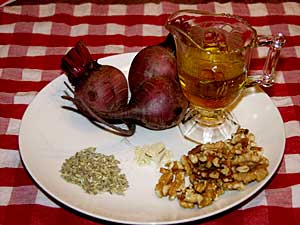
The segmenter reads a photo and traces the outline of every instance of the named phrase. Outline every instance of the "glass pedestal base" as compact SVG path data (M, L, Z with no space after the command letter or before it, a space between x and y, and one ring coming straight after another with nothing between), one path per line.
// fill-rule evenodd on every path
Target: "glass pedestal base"
M187 139L199 144L210 143L225 140L231 138L232 134L235 133L240 126L237 121L234 117L229 111L225 110L217 110L211 111L195 108L189 110L185 116L184 120L179 124L179 128L183 136Z

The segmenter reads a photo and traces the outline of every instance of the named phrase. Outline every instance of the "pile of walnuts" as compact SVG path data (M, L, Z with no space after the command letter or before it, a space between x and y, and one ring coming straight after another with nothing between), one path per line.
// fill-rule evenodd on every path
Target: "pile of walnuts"
M227 190L243 190L245 185L253 181L262 181L268 174L268 169L269 162L267 158L262 155L262 148L256 145L254 135L247 129L240 128L231 138L225 141L221 141L214 143L201 144L189 151L187 155L183 155L179 161L173 161L166 164L165 167L160 168L161 176L155 187L155 192L158 197L167 197L171 200L178 199L180 205L185 208L194 208L196 204L200 208L211 205L215 199Z

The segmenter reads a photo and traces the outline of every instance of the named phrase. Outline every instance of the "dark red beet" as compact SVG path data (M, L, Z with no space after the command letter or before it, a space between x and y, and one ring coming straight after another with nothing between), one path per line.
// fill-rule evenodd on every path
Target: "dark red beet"
M79 98L84 101L87 106L92 110L96 112L98 111L102 111L106 112L118 110L127 104L128 100L128 88L127 81L123 73L118 69L112 66L106 65L100 65L95 61L93 61L89 52L82 41L79 41L74 48L71 49L62 59L62 68L67 75L69 80L74 87L74 99ZM86 112L82 107L75 103L79 111Z
M84 99L85 103L95 112L99 111L103 111L108 112L117 110L126 105L128 100L128 92L127 81L125 77L121 71L114 67L107 65L102 65L96 70L91 71L89 77L83 82L79 85L75 86L75 90L74 97L77 98ZM78 108L81 107L77 105Z
M135 92L142 83L146 80L154 76L165 76L171 78L169 79L177 80L178 75L177 74L177 65L175 56L169 50L164 47L157 45L153 46L150 46L143 49L136 55L131 64L128 77L129 88L132 93Z

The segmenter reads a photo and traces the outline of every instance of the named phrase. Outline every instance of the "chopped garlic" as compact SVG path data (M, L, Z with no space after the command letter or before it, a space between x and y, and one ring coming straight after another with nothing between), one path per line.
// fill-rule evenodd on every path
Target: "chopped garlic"
M172 156L172 152L166 148L164 144L160 142L149 145L139 146L135 147L135 159L138 165L143 166L148 165L152 162L153 162L158 166L160 166L171 160Z

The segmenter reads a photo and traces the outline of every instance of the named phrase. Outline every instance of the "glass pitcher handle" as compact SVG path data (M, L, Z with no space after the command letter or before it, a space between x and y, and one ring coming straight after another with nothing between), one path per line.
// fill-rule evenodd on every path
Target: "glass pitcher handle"
M263 85L261 86L267 87L272 86L274 82L274 79L275 71L280 54L282 48L285 44L286 40L283 34L281 33L276 34L278 35L272 36L258 36L257 41L257 46L269 46L269 48L266 60L263 69L263 74L258 76L254 76L246 86L252 86L256 84Z

